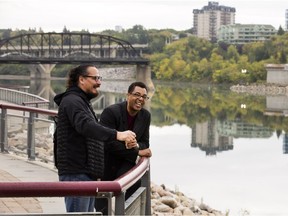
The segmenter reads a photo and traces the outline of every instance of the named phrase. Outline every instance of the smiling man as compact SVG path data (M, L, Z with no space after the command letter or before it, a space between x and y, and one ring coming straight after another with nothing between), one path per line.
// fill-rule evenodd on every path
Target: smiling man
M101 77L97 68L93 65L87 64L83 64L71 69L68 76L67 87L66 91L55 96L54 101L59 106L58 111L58 122L56 126L56 130L54 142L55 164L57 168L60 181L94 181L99 180L103 177L104 169L104 149L103 142L107 142L117 140L127 143L136 143L135 132L122 130L119 133L117 130L105 127L98 123L98 120L91 105L90 100L99 94L98 89L101 85ZM90 212L94 211L95 197L77 197L69 196L65 198L66 212Z
M129 86L126 101L111 105L103 110L100 119L100 123L104 126L120 131L131 130L136 134L136 140L126 142L112 141L105 144L105 161L104 180L114 180L128 171L135 165L138 157L151 157L152 155L149 145L149 132L151 119L151 115L149 111L143 108L146 102L149 98L147 88L145 84L141 82L134 82ZM97 200L96 207L96 211L101 211L105 216L107 213L107 203L104 199L101 205ZM129 198L139 187L142 183L139 181L126 191L125 199Z

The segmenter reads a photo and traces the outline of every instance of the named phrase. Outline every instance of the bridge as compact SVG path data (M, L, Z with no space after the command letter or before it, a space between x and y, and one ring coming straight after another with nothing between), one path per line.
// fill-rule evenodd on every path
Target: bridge
M35 64L41 63L44 64L56 64L60 63L64 64L81 63L117 64L148 64L149 60L142 58L141 55L143 49L147 49L147 45L137 44L133 46L127 41L106 35L83 33L32 33L28 34L24 34L0 40L0 63Z
M98 34L80 33L32 33L28 34L23 34L0 40L0 63L15 64L30 64L31 78L50 78L51 71L52 71L56 64L71 64L92 63L96 65L137 65L136 73L148 72L150 76L149 60L142 57L142 51L148 47L147 45L136 44L132 46L129 42L112 36Z

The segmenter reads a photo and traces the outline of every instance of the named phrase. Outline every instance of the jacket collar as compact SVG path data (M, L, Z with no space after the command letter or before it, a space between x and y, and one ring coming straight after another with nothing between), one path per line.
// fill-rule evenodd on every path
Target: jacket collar
M143 107L137 114L135 119L133 131L137 134L140 130L141 132L142 123L144 119L143 111ZM126 126L128 126L127 115L128 115L127 108L127 101L126 101L121 104L121 110L124 115L123 117L123 121Z

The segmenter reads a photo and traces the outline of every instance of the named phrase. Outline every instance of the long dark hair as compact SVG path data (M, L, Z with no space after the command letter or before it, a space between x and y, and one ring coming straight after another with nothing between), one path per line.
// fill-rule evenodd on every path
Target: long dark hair
M66 86L68 88L73 86L78 85L79 77L79 76L83 76L87 75L87 68L91 67L95 67L95 65L91 64L82 64L78 66L73 68L69 71L68 78Z

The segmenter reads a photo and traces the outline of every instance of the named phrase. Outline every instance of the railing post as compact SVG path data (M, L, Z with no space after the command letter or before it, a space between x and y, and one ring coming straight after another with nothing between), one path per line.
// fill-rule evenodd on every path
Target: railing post
M116 196L115 199L115 215L125 215L125 193L123 192L121 192L121 194Z
M8 134L7 117L7 109L3 108L2 107L1 116L1 120L0 124L1 132L0 136L1 148L1 152L8 152Z
M151 189L150 172L150 166L149 164L149 168L142 177L141 182L141 186L146 188L146 198L145 215L147 216L151 216Z
M23 123L25 123L25 111L23 111ZM22 105L25 106L25 102L22 102Z
M27 149L28 159L33 160L35 160L35 113L31 112L29 114L28 126L27 133L27 141L28 145Z

